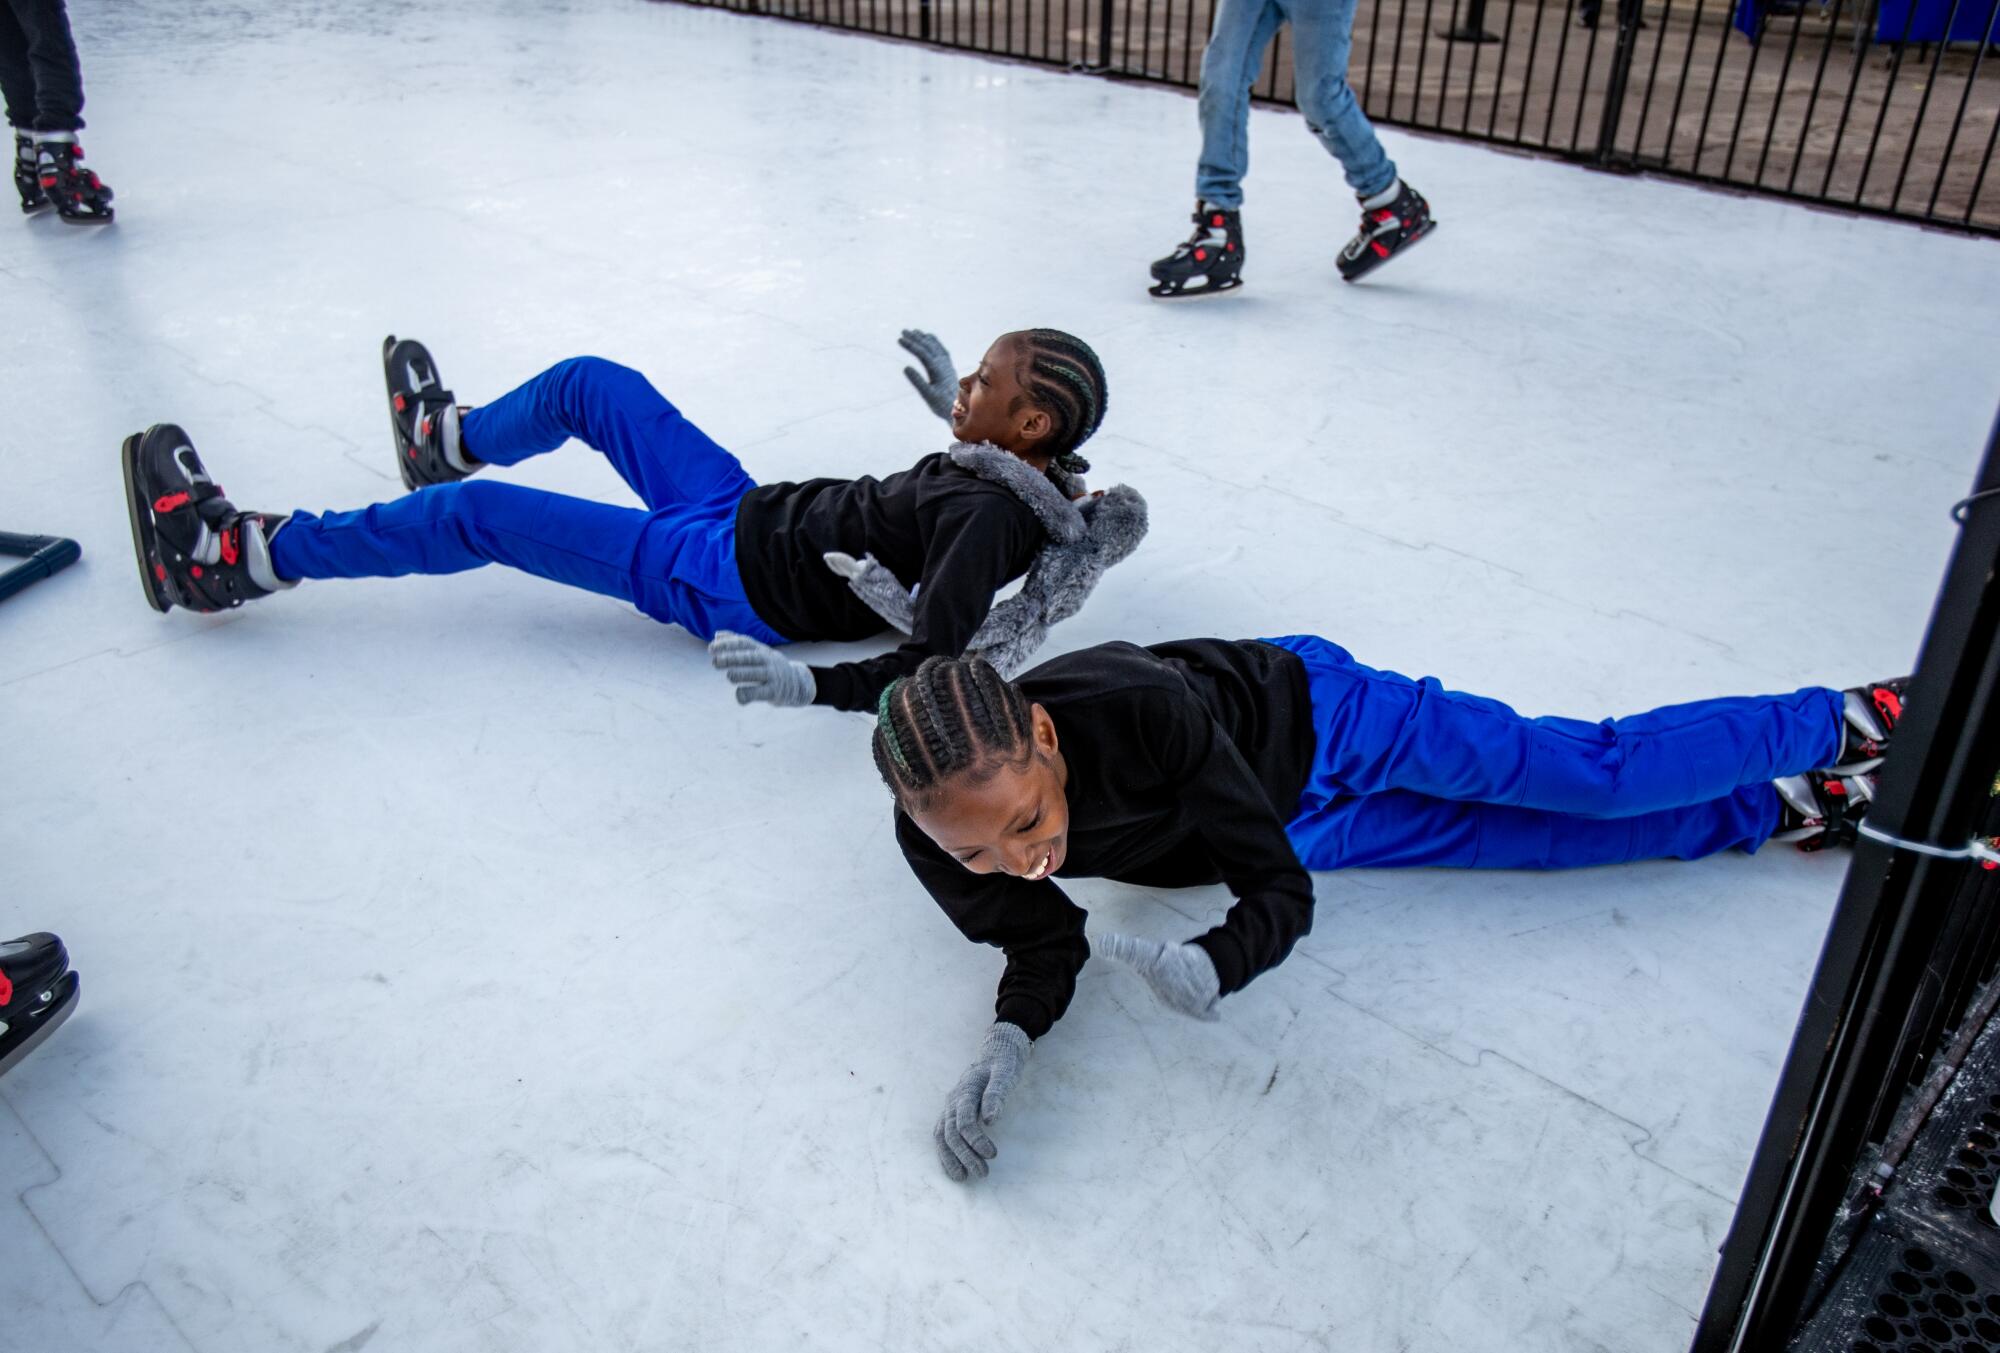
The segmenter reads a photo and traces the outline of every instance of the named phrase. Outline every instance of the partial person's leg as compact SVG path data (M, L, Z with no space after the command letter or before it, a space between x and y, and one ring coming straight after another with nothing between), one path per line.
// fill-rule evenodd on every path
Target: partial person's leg
M431 487L360 511L294 514L271 536L270 553L275 572L284 580L377 577L453 573L500 562L550 580L635 602L634 565L651 516L645 511L574 498L524 486L481 479Z
M1342 165L1346 181L1359 198L1366 200L1384 192L1397 182L1397 171L1347 80L1356 0L1287 0L1286 12L1292 28L1296 99L1310 130Z
M1832 764L1843 743L1843 695L1837 691L1813 687L1782 696L1732 697L1694 702L1596 723L1549 717L1528 719L1499 701L1447 690L1433 678L1418 680L1362 666L1340 647L1315 636L1294 636L1270 641L1299 655L1307 668L1319 747L1302 804L1309 807L1346 795L1370 795L1398 788L1441 799L1516 806L1587 817L1622 818L1721 799L1739 788Z
M1728 849L1757 850L1778 825L1780 806L1777 792L1766 784L1742 787L1724 798L1668 810L1614 818L1582 817L1500 805L1446 801L1401 790L1337 800L1294 817L1286 829L1302 863L1309 869L1440 866L1469 868L1564 869L1659 858L1694 859Z
M1249 93L1261 66L1261 58L1284 19L1276 0L1219 0L1215 13L1210 37L1202 59L1198 105L1203 142L1197 173L1196 190L1197 198L1225 210L1238 210L1242 202L1242 181L1248 170Z
M44 132L73 132L85 126L81 115L84 101L80 67L63 0L6 0L22 32L26 35L27 59L33 73L35 92L35 129Z
M598 357L581 357L565 360L491 403L473 409L462 419L461 436L464 451L481 461L507 466L554 449L573 437L601 452L648 507L738 499L755 485L736 459L690 422L638 372Z
M29 40L6 0L0 0L0 94L4 94L7 121L19 132L33 132L37 111L34 73L29 61Z

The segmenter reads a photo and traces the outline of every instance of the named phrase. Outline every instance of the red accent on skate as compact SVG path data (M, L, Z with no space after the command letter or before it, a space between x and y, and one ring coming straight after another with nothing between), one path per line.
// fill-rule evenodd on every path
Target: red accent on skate
M163 564L155 562L153 566L153 571L156 579L163 582L166 580L167 574Z
M1847 793L1843 782L1839 780L1829 780L1824 786L1825 792L1832 796L1839 797L1845 797Z
M200 565L192 565L190 569L191 575L196 578L203 577L203 571Z
M51 175L40 178L40 185L45 189L55 187L57 180L55 175Z
M1371 249L1381 258L1386 259L1390 254L1389 248L1379 241L1371 241Z
M407 450L407 457L413 460L417 458L417 449L413 446Z
M0 972L0 1007L11 1003L13 991L13 986L11 981L4 972Z
M1225 226L1225 218L1222 214L1217 214L1212 217L1211 224L1216 227L1221 227Z
M1205 261L1207 257L1206 251L1201 249L1194 250L1194 258L1198 261Z
M165 513L173 511L187 503L190 496L184 492L168 495L163 495L154 501L153 510L158 513Z
M1385 208L1379 210L1375 213L1374 220L1379 224L1397 221L1397 217L1392 210Z
M1892 728L1899 721L1902 708L1901 698L1893 691L1886 688L1876 688L1873 694L1873 702L1878 710L1885 718Z
M431 420L426 418L421 421L419 428L419 435L427 439L431 434Z
M1232 242L1225 245L1225 252L1234 252L1236 249L1236 245Z
M406 408L406 400L403 394L398 393L393 398L393 407L398 412L403 412Z
M240 556L238 542L240 527L234 527L220 535L221 558L226 565L233 566L237 564Z

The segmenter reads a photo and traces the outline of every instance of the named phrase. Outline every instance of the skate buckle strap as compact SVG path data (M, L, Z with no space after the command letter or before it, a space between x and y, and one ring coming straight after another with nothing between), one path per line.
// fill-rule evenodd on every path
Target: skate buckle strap
M2000 851L1983 839L1975 837L1966 844L1956 848L1902 838L1864 819L1856 827L1857 833L1891 847L1942 859L1977 860L1988 866L2000 865Z

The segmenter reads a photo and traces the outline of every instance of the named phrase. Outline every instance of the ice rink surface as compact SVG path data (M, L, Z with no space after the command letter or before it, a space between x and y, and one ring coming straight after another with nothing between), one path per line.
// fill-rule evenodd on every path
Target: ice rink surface
M998 954L965 943L902 868L861 716L737 707L696 642L617 605L509 572L305 588L224 618L155 615L140 598L114 460L121 436L179 420L238 503L263 509L351 507L396 493L377 348L388 331L428 340L458 394L477 403L567 354L599 353L641 368L762 480L897 470L945 440L902 380L898 329L934 328L967 364L1003 329L1058 325L1098 346L1112 390L1094 478L1148 495L1153 534L1051 644L1320 631L1372 662L1507 699L1529 712L1598 717L1694 696L1854 682L1909 666L2000 386L2000 246L1388 133L1390 149L1442 221L1433 240L1358 288L1331 267L1355 215L1335 168L1293 113L1254 114L1247 287L1232 298L1170 308L1145 297L1145 265L1183 235L1197 136L1190 97L732 15L622 0L76 4L92 159L118 191L118 225L94 234L42 218L3 225L6 529L76 536L84 562L0 607L1 933L59 930L85 978L79 1015L0 1085L0 1299L9 1347L151 1353L572 1350L1338 1350L1342 1353L1673 1353L1686 1345L1845 864L1789 851L1551 876L1427 872L1321 875L1315 933L1204 1026L1164 1013L1130 974L1093 966L1006 1110L993 1177L967 1188L938 1172L928 1131L990 1017ZM1097 925L1180 939L1209 925L1226 894L1072 884ZM575 446L514 472L521 481L626 501L601 461Z

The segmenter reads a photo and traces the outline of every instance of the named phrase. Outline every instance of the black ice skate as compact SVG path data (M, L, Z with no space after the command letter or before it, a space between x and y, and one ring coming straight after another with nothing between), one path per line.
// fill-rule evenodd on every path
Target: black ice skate
M122 458L135 553L149 604L162 613L176 605L197 612L219 612L294 585L275 576L268 541L284 517L238 511L209 476L183 430L173 424L160 424L124 440Z
M1426 200L1407 184L1402 184L1396 197L1387 206L1363 209L1359 233L1342 250L1336 262L1343 280L1355 282L1400 252L1409 248L1436 228Z
M36 138L39 185L66 224L109 224L114 219L113 192L94 171L79 165L85 153L72 134L40 133Z
M48 208L51 204L41 185L36 144L31 133L15 131L15 147L14 180L21 199L21 209L24 214L33 214Z
M37 933L0 943L0 1074L4 1074L50 1035L72 1013L81 990L77 974L68 970L68 956L60 939L53 934Z
M1240 274L1244 256L1240 211L1219 209L1199 200L1192 218L1196 228L1191 236L1167 257L1152 263L1150 271L1156 283L1148 294L1161 299L1188 298L1221 294L1243 285Z
M1872 770L1881 764L1903 710L1903 695L1910 679L1906 676L1868 684L1843 691L1844 703L1843 742L1835 765L1827 769L1835 775L1853 775Z
M432 357L422 343L389 335L383 343L383 359L399 473L407 490L462 480L479 467L464 456L459 437L460 412L451 392L443 387Z
M1795 843L1801 851L1818 851L1834 845L1852 845L1857 837L1859 825L1876 793L1876 777L1872 775L1839 776L1828 772L1816 771L1772 781L1781 798L1781 814L1778 828L1770 840Z

